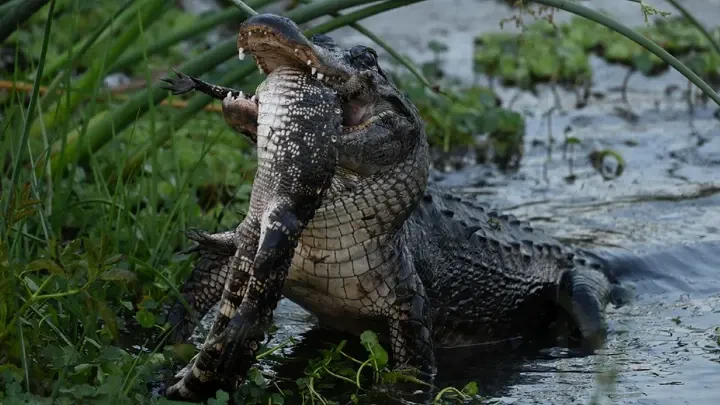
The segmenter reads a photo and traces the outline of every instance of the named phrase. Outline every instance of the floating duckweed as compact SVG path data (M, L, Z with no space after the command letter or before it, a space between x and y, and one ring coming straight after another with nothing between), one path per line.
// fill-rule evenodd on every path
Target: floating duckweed
M554 26L545 20L539 20L526 26L523 34L495 33L484 34L475 39L475 71L499 78L506 84L528 89L541 82L557 82L565 84L575 84L589 78L592 72L589 62L589 55L592 51L609 62L628 66L646 75L655 75L666 71L669 67L664 61L635 42L603 26L576 16L567 23ZM714 53L709 42L697 28L684 18L660 19L650 26L640 27L638 31L678 58L705 80L720 81L720 55ZM713 37L720 38L720 27L712 32Z
M528 88L539 82L558 82L570 84L581 82L592 75L588 55L582 45L565 36L563 32L544 20L539 20L529 25L523 34L515 35L504 33L494 33L484 35L475 39L475 71L499 77L505 84Z

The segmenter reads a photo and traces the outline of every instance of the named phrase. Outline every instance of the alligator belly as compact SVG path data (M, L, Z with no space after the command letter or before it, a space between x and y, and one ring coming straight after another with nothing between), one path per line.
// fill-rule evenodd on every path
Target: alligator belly
M295 272L291 270L290 275L286 280L283 292L284 296L315 316L323 327L349 333L358 334L369 329L379 332L386 328L387 321L383 322L381 317L375 315L372 306L363 304L363 300L342 298L328 294L324 288L291 276Z

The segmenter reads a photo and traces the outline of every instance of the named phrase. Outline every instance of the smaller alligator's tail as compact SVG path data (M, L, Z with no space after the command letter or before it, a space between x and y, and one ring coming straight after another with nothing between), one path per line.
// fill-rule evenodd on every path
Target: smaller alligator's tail
M580 267L564 272L558 284L558 302L568 313L576 324L583 337L583 346L588 346L593 350L601 348L606 341L608 328L605 313L605 309L613 294L613 287L605 274L597 270Z

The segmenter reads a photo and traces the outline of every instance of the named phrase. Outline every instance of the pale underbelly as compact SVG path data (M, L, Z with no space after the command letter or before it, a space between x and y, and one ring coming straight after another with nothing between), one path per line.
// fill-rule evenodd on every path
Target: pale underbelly
M387 327L386 322L377 312L373 305L365 305L361 300L342 298L330 295L326 292L318 289L306 282L288 277L285 282L283 292L284 296L315 316L323 327L355 334L359 334L366 330L382 330Z

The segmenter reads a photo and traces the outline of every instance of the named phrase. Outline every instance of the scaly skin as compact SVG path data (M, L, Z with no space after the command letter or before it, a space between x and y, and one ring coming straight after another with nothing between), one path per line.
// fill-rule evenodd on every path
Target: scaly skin
M591 254L571 249L510 216L504 216L484 206L428 184L428 146L422 122L415 107L401 94L378 64L374 50L360 46L342 50L326 35L318 35L307 41L292 21L269 14L249 18L239 30L238 47L253 54L259 67L268 74L285 65L311 73L339 95L344 118L342 131L338 136L338 162L328 190L298 240L281 293L317 316L323 326L358 334L367 328L380 332L383 340L390 343L395 367L413 366L430 380L435 372L435 348L465 347L522 336L531 336L567 312L589 348L598 348L604 343L606 331L604 310L611 297L612 286L604 262ZM201 258L182 294L202 304L217 298L217 293L198 286L197 280L218 275L227 255L227 240L219 234L203 236L216 242L201 245ZM252 102L246 98L223 101L223 113L233 127L253 140L258 131L253 132ZM215 87L198 79L180 74L180 79L166 79L174 93L195 89L220 99L223 92L236 90ZM185 337L191 317L177 304L170 315L179 327L178 340ZM195 386L182 398L198 398L199 387ZM201 318L207 310L203 304L193 308ZM243 362L238 372L248 369ZM230 243L243 245L238 238Z
M330 184L337 162L336 134L340 131L341 115L336 92L324 86L315 78L303 72L287 67L282 67L274 70L258 90L257 144L258 164L248 214L233 234L223 234L208 238L194 234L202 242L219 244L228 258L228 240L235 248L231 260L223 259L226 277L218 316L191 370L176 384L168 389L168 397L191 399L205 399L219 389L234 390L238 381L234 373L244 375L255 356L264 335L257 329L268 321L277 304L299 237L313 216ZM214 256L197 267L191 278L191 290L211 284L204 281L210 280L217 286L217 279L224 273L207 265L218 258ZM217 294L203 289L204 295L185 294L189 302L204 306L210 301L207 296ZM230 91L226 98L235 99Z

